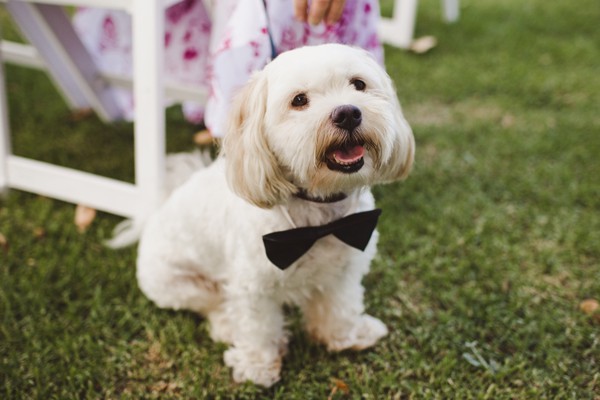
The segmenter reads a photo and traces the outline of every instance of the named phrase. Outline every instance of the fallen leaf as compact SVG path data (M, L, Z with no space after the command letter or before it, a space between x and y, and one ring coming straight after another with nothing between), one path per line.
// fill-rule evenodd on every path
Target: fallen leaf
M433 36L424 36L414 40L411 45L409 49L415 53L420 54L424 54L432 49L437 46L437 39Z
M84 233L88 228L94 220L96 216L96 210L92 208L80 204L76 206L74 222L76 226L79 233Z
M332 378L331 380L334 385L328 397L328 400L329 400L333 399L335 394L339 391L341 391L344 395L348 395L350 394L350 390L348 386L345 382L341 380L336 378Z
M33 230L33 234L36 239L40 239L46 236L46 232L44 228L42 227L35 227Z
M94 114L94 111L90 108L82 108L80 109L76 109L72 111L69 117L70 121L76 122L84 120L88 118Z
M0 234L0 248L6 253L8 252L9 244L8 246L8 241L5 236L1 233Z
M591 315L595 313L600 308L600 304L597 300L593 299L586 299L580 303L579 307L581 311L588 315Z

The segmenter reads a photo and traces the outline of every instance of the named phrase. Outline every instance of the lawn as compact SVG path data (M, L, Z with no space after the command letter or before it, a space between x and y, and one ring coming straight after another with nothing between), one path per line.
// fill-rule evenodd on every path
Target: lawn
M435 35L439 45L423 56L386 47L386 64L416 137L417 153L414 171L406 182L376 188L375 195L381 209L379 254L364 282L368 311L388 324L391 334L371 351L330 354L306 337L296 310L289 309L293 337L279 383L269 389L233 383L221 357L225 347L208 339L206 322L196 314L159 310L140 293L134 280L136 248L114 251L102 245L120 218L101 212L88 231L80 234L73 223L74 205L14 190L0 202L0 399L160 398L303 399L349 398L446 399L600 399L600 312L583 312L579 304L590 299L600 301L600 4L595 0L566 1L462 0L460 21L450 26L441 21L439 1L420 1L417 35ZM133 177L131 124L104 124L94 117L82 118L71 113L43 73L7 65L6 72L15 153L128 180ZM177 107L168 110L169 151L189 150L194 129L183 120ZM0 16L4 36L15 38L3 7ZM389 12L389 0L382 5Z

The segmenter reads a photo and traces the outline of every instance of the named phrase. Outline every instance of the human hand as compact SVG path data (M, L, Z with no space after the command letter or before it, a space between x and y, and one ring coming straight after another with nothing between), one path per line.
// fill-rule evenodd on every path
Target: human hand
M308 0L294 0L294 10L296 18L300 21L309 23L312 25L316 25L324 21L328 24L335 24L341 17L346 0L312 0L309 10L308 4Z

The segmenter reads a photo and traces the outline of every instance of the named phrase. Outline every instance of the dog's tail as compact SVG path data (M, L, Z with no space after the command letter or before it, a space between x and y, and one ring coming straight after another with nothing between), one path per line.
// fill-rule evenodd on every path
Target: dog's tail
M182 185L195 172L209 166L213 161L209 151L205 151L195 150L196 151L171 154L167 155L166 161L165 180L163 191L163 201L165 201L175 189ZM147 219L128 219L119 223L113 230L112 237L104 242L105 246L115 249L127 247L137 242L141 236L146 220Z
M131 219L127 219L122 221L113 229L111 238L104 241L104 245L113 249L118 249L130 246L137 242L141 235L145 221Z

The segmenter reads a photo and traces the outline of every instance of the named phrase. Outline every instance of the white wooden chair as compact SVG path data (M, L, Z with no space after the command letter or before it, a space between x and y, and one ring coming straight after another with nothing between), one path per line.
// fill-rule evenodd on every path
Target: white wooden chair
M409 48L413 41L417 12L418 0L394 0L393 14L392 18L382 18L379 28L379 34L382 40L387 43L394 46L405 49ZM442 4L444 19L448 22L454 22L458 20L459 16L459 0L441 0Z
M90 207L134 219L146 217L161 202L165 156L165 129L164 96L179 100L193 99L203 102L204 93L198 89L170 86L165 90L162 71L163 49L161 45L164 41L164 9L178 0L0 0L5 3L7 9L31 44L27 46L3 41L0 53L0 189L15 188ZM101 119L108 121L119 118L119 113L110 97L109 85L132 86L136 110L134 122L135 184L129 183L17 156L11 153L10 135L3 67L5 61L47 70L68 103L74 108L93 108ZM63 9L65 5L97 7L125 10L131 14L133 29L133 79L101 75L76 34Z
M0 189L15 188L90 207L134 219L142 219L161 203L165 160L165 130L164 95L175 100L193 100L202 102L207 96L199 88L179 87L163 81L164 9L179 0L1 0L31 44L25 45L3 41L0 47ZM29 159L12 154L3 67L4 61L46 70L72 108L93 108L101 119L110 121L120 117L108 89L110 85L132 87L136 109L134 123L135 183L131 184L84 172ZM102 75L76 34L62 7L69 5L119 9L131 13L133 29L133 79L117 76ZM395 0L393 19L383 19L379 32L384 42L407 49L412 41L418 0ZM455 21L458 17L458 0L442 0L446 20Z

